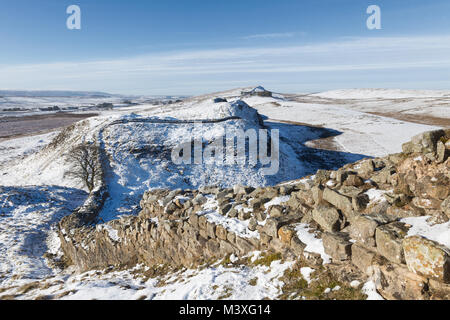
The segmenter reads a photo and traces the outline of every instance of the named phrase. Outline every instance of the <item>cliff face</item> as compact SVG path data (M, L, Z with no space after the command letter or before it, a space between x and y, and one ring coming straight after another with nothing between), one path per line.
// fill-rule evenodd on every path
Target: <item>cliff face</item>
M136 216L128 216L103 224L92 225L92 221L105 194L99 192L91 196L91 204L61 220L59 232L64 253L81 271L113 266L132 266L139 262L148 265L164 264L191 267L232 255L241 256L255 250L279 252L285 259L302 260L303 264L331 269L341 279L351 270L362 278L372 277L380 294L389 299L450 299L450 159L450 131L441 130L421 134L405 145L402 153L380 158L363 160L334 171L319 170L314 176L270 187L256 188L237 186L230 189L222 189L214 186L192 190L153 190L145 192L140 203L142 211Z

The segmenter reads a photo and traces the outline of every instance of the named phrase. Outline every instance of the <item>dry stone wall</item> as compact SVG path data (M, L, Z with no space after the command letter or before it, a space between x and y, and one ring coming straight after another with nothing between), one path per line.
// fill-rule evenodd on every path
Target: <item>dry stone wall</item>
M331 265L353 266L374 280L380 293L387 299L450 299L450 248L420 236L407 236L411 226L399 220L409 217L430 216L429 222L437 225L450 220L450 131L439 130L417 136L404 146L404 152L377 159L366 159L334 171L319 170L314 176L270 187L256 188L238 186L228 189L213 186L192 190L150 190L144 194L140 204L142 209L138 216L128 216L103 224L92 225L88 223L81 225L79 220L68 217L60 223L60 236L64 253L81 271L112 266L131 266L138 263L192 267L231 255L242 256L255 250L280 252L286 259L304 258L309 264L321 266L323 262L321 254L306 252L307 245L295 229L301 224L307 224L322 241L326 254L331 257Z

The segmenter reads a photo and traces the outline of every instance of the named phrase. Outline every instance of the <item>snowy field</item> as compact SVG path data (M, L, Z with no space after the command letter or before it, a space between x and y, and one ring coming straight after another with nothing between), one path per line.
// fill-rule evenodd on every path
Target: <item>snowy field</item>
M226 186L241 184L256 186L270 185L312 174L319 168L333 169L365 157L375 157L401 151L401 145L416 134L438 128L438 126L414 123L373 114L387 112L408 112L418 115L423 113L446 119L450 118L450 92L381 90L343 90L310 95L276 95L272 97L247 97L243 99L251 108L237 102L242 88L225 92L186 99L182 102L169 105L147 104L105 111L98 116L78 122L66 136L63 142L48 147L59 131L0 142L0 297L20 295L17 298L106 299L252 299L275 298L281 294L281 284L279 279L290 264L275 261L269 271L265 266L252 267L241 265L224 266L218 265L198 270L183 270L169 275L148 279L129 270L120 272L95 271L79 275L49 266L43 255L47 252L58 254L58 242L52 231L54 224L84 201L87 195L81 184L66 176L71 167L64 157L72 147L83 141L97 141L102 145L109 161L105 178L110 196L101 213L103 220L115 219L117 215L135 213L142 193L150 188L192 188L217 183ZM260 166L239 167L198 165L188 166L173 165L167 151L193 136L201 136L206 140L214 140L225 132L261 128L256 111L264 118L266 129L280 129L280 172L274 176L262 176ZM308 244L307 251L318 253L327 261L321 241L308 232L308 225L299 225L297 231L299 238ZM437 230L432 230L422 218L404 221L414 226L409 232L433 238L432 234L443 234ZM24 97L14 101L28 108L36 102L34 98ZM228 117L239 117L222 122L190 123L191 120L220 120ZM363 286L371 298L378 298L369 283ZM62 104L60 96L46 101L49 105ZM212 103L214 97L225 97L230 102ZM0 109L10 101L7 97L0 99ZM256 286L250 284L255 277L259 278ZM209 212L211 219L221 218ZM424 108L419 107L428 101Z

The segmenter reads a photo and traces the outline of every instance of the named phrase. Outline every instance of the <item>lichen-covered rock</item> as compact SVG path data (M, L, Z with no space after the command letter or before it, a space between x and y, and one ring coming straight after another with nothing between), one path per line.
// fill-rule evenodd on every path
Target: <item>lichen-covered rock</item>
M278 236L279 222L279 221L273 218L268 218L270 219L267 219L266 223L264 226L264 231L265 233L273 238L275 238Z
M342 221L338 212L336 208L328 205L319 205L313 210L312 215L313 219L327 232L335 232L340 231L341 227Z
M446 148L445 144L441 141L439 141L438 140L436 149L437 147L436 153L437 163L443 163L448 157L450 152Z
M352 251L351 255L352 263L356 266L362 271L366 273L369 267L373 265L375 262L377 258L377 253L357 243L352 245L351 250Z
M429 299L430 294L427 290L427 280L424 278L416 274L409 271L406 266L395 264L385 263L387 264L376 264L368 268L368 272L375 283L377 291L386 299L395 300L424 300Z
M282 216L283 212L283 207L279 205L272 205L268 210L269 215L274 218Z
M450 195L448 198L441 203L441 209L444 214L446 214L447 217L450 218Z
M253 217L249 219L248 229L251 231L255 231L258 225L258 224L257 220Z
M387 223L392 222L392 219L384 215L378 214L374 214L372 215L362 215L355 218L352 222L350 229L350 234L352 238L358 241L367 246L372 247L376 247L375 236L376 228L381 225Z
M403 244L404 256L409 270L418 274L428 277L434 278L446 283L450 283L450 249L428 239L418 236L414 236L404 239Z
M361 162L359 168L357 169L358 175L366 179L368 179L374 171L375 170L373 160L369 159Z
M291 244L291 239L294 237L295 233L294 229L292 227L288 226L284 226L278 229L278 236L279 238L284 244L289 245Z
M323 193L323 199L334 206L339 209L348 217L353 217L353 208L351 198L348 197L328 188L325 188L324 192Z
M338 261L342 261L349 260L351 256L351 248L352 244L349 240L351 239L346 234L342 233L329 233L327 232L322 235L322 237L325 253L331 256L334 260Z
M351 174L353 175L349 175L346 180L345 180L343 184L346 186L352 186L359 187L363 185L364 184L364 180L363 182L362 178L355 174Z
M219 208L219 212L221 215L225 215L229 212L232 207L232 205L228 203L226 203L222 204Z
M391 223L377 227L376 232L376 244L378 252L389 260L393 262L401 264L405 262L403 251L402 242L407 233L408 229L404 223L396 222Z
M424 154L431 153L436 153L437 143L441 137L445 136L445 130L436 130L434 131L430 131L419 134L415 136L411 139L410 143L405 144L403 150L406 153L420 152Z
M291 240L291 249L294 254L298 256L300 256L303 254L305 247L306 249L306 244L303 243L297 236L298 235L294 235Z

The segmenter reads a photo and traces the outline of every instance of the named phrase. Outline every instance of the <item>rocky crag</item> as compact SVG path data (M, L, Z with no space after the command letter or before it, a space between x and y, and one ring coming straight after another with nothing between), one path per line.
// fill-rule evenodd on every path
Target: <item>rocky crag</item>
M152 190L145 193L140 204L142 209L138 216L128 216L103 224L93 223L105 194L100 187L80 210L62 219L59 226L61 246L67 259L82 271L112 266L123 267L143 263L150 266L161 264L176 266L193 267L233 255L241 256L256 250L280 253L284 259L302 260L303 264L328 268L340 279L349 280L371 278L376 284L378 292L387 299L450 299L450 248L422 236L408 234L412 226L405 222L405 218L429 216L428 223L437 225L448 222L450 218L450 130L439 130L418 135L403 146L403 152L376 159L366 159L343 167L335 171L320 170L313 176L270 187L256 188L237 186L228 190L213 186L192 190ZM298 230L306 226L314 236L322 241L325 254L311 252ZM330 260L324 265L324 256Z

